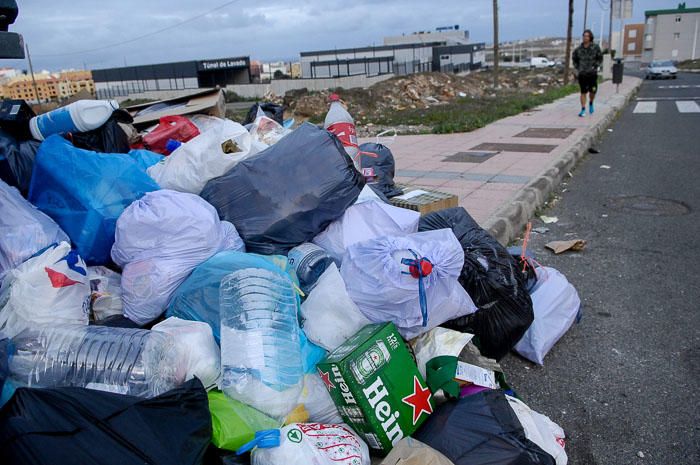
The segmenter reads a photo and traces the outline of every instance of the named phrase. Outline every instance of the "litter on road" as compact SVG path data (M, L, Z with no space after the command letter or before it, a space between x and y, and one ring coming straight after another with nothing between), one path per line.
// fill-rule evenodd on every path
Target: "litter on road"
M539 264L527 249L506 249L475 222L452 194L394 184L395 165L388 138L358 146L353 119L338 95L331 95L325 127L285 119L285 107L271 102L256 102L241 123L222 118L220 90L120 110L113 101L79 101L41 116L27 110L10 124L0 118L0 150L7 161L0 183L0 451L1 463L199 464L316 465L443 465L508 463L566 465L565 432L547 417L528 408L508 384L499 360L513 349L537 365L581 316L579 294L560 272ZM556 253L583 248L585 240L547 243ZM54 112L71 116L58 125ZM544 223L557 223L557 217L540 216Z

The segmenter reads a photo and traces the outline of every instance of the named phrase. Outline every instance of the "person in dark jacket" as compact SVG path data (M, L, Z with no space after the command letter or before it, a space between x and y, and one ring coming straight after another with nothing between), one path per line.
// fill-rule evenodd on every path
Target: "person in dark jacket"
M593 42L594 38L592 31L587 28L583 33L583 39L581 44L573 52L572 60L577 73L581 93L580 98L581 106L580 117L585 116L586 98L586 94L588 94L589 112L594 114L594 100L597 89L597 71L603 60L602 53L600 47Z

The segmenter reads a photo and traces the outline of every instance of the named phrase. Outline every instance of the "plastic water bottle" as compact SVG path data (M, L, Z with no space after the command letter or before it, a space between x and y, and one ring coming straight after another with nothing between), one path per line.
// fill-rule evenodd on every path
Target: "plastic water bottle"
M312 243L304 243L288 251L288 262L290 266L295 272L299 280L301 289L306 295L314 288L319 278L330 264L334 262L324 249Z
M336 135L343 145L348 154L354 162L359 151L359 147L357 141L356 128L353 118L343 106L338 95L334 93L329 96L330 107L325 119L324 128Z
M76 386L143 397L153 397L172 389L185 380L178 378L176 352L173 337L166 333L137 329L74 325L59 325L27 330L13 338L14 349L9 358L10 378L18 385L44 387Z
M220 289L222 389L229 396L254 407L273 417L280 418L293 409L297 402L303 386L303 370L298 322L297 317L298 303L292 283L289 279L272 271L256 268L248 268L232 272L222 280Z
M84 132L96 129L104 124L110 117L115 109L119 109L119 104L114 100L80 100L71 104L31 118L29 125L32 136L38 140L43 140L51 134L62 134L70 132Z

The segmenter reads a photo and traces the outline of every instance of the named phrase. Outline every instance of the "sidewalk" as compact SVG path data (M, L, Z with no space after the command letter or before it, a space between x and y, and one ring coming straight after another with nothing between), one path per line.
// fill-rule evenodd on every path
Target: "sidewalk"
M617 94L610 80L600 85L594 113L583 118L576 116L580 108L577 93L526 112L497 121L473 132L442 135L421 135L399 136L390 147L395 157L397 166L395 182L448 192L457 195L460 203L485 229L491 229L499 240L507 242L515 236L527 219L561 180L562 168L570 169L628 101L642 81L626 75ZM522 201L528 203L513 211L513 204ZM546 177L553 179L543 181L539 178ZM509 224L498 224L500 220Z

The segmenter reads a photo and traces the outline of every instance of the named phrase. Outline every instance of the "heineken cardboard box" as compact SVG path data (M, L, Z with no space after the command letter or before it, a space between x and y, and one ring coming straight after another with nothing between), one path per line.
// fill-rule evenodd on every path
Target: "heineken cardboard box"
M393 323L367 325L326 357L318 366L318 371L345 422L364 438L369 446L383 454L388 453L399 440L412 434L433 411L432 396L411 355Z

